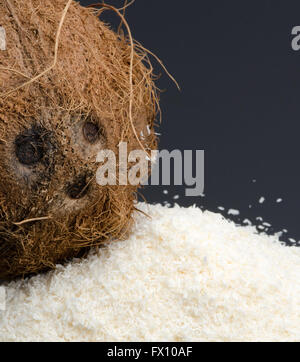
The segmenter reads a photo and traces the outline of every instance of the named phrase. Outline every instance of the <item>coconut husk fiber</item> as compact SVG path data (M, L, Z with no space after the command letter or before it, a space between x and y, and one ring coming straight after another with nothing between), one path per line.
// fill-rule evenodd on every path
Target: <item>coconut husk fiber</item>
M95 179L97 169L96 156L101 149L111 149L118 155L118 146L121 141L128 143L128 152L135 149L151 150L156 147L154 125L158 110L158 101L152 68L144 48L132 40L127 23L124 32L116 34L101 20L107 7L93 8L84 8L74 1L60 0L1 0L0 5L1 25L5 28L7 45L6 50L0 52L0 280L26 276L54 268L56 264L85 255L89 247L101 245L109 240L120 239L129 233L138 186L99 186Z

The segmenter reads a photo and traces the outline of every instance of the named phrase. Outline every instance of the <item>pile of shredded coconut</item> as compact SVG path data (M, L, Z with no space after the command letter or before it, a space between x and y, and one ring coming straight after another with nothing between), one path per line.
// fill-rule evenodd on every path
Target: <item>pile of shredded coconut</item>
M136 225L130 238L124 242L115 242L100 250L98 255L93 251L88 259L74 262L53 272L24 281L12 282L6 286L6 311L0 312L0 341L300 341L300 248L283 246L276 236L258 235L252 226L238 226L219 215L193 207L189 208L154 206L139 204L139 208L152 217L136 214Z

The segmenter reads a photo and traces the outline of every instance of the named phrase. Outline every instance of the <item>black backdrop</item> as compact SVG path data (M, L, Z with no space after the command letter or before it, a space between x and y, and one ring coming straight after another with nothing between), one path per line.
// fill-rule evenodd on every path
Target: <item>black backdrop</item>
M166 187L148 186L143 192L149 202L173 201L173 195L180 195L178 203L185 206L196 204L216 212L219 205L240 210L241 214L236 220L247 218L253 221L258 215L273 225L272 232L285 228L290 231L284 238L300 239L299 221L300 181L299 163L300 113L300 53L291 49L292 28L300 24L300 1L252 0L205 1L187 0L137 0L128 10L127 15L134 37L159 56L181 85L183 91L179 92L157 64L156 73L163 73L158 85L165 90L161 98L163 121L161 128L160 149L178 149L205 150L205 198L184 198L184 187ZM103 17L116 27L119 19L108 13ZM110 0L110 4L120 8L124 1ZM92 4L96 1L80 1L82 5ZM262 205L258 201L262 195L266 200ZM168 189L169 195L163 194L163 189ZM282 197L283 203L275 202Z

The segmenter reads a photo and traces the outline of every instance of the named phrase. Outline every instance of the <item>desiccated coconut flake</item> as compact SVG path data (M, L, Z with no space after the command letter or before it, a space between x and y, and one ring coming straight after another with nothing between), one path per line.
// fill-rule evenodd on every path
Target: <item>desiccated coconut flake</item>
M229 209L228 211L228 215L231 215L236 216L240 215L240 211L235 209Z
M267 227L271 227L272 225L270 223L264 222L263 225Z
M250 226L238 226L218 214L192 207L186 208L139 204L137 208L147 214L135 213L132 234L124 241L116 241L90 254L87 258L59 267L55 271L24 280L6 284L6 310L0 313L0 341L127 341L147 341L180 342L184 341L289 342L300 342L300 248L283 246L278 238L279 234L271 236L260 234Z

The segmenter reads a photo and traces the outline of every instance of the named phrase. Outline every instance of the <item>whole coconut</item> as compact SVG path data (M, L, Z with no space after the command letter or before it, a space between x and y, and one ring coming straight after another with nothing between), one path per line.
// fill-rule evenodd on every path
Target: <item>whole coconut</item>
M0 4L0 24L6 31L6 50L0 50L0 275L0 279L8 279L32 274L53 268L56 264L85 254L88 248L116 238L122 238L129 230L138 186L98 186L95 176L97 169L96 155L103 149L110 149L118 156L118 146L121 141L128 143L128 151L142 148L149 150L156 147L156 140L153 128L157 112L157 95L153 80L152 69L144 49L137 44L133 45L129 38L114 32L98 18L95 9L82 7L73 0L68 6L68 0L3 0ZM142 134L141 140L136 136Z

